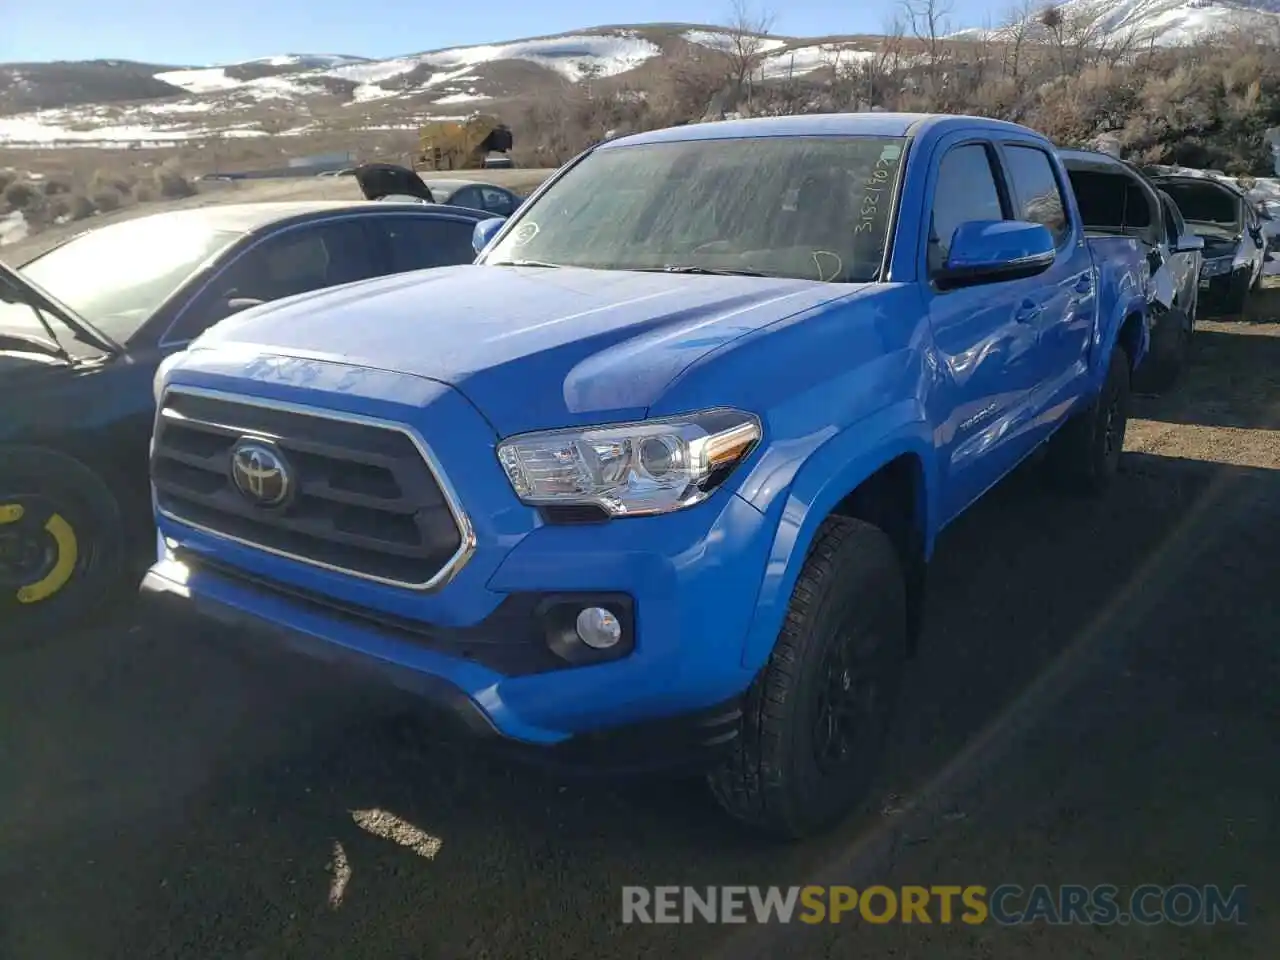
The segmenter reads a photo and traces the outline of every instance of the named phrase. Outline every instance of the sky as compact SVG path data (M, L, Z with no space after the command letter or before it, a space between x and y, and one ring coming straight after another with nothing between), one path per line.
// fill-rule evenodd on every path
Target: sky
M310 0L48 0L49 5L18 1L6 4L0 41L0 62L114 58L175 65L200 65L237 61L284 53L334 53L379 58L453 46L509 40L605 24L657 22L723 23L732 19L733 0L617 0L604 4L570 0L483 0L429 3L422 0ZM777 10L772 33L803 36L846 33L880 33L896 6L895 0L862 0L851 3L826 0L783 0L751 10ZM980 26L986 14L998 21L1001 0L950 0L954 27Z

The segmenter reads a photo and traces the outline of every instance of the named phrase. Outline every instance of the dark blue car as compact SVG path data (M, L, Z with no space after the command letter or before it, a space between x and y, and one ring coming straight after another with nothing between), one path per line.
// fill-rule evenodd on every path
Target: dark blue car
M224 318L258 303L388 274L471 262L473 226L490 214L455 206L361 202L229 204L163 213L108 225L72 238L14 270L0 266L0 625L0 638L61 625L97 606L125 568L130 546L153 542L146 460L154 409L152 380L160 361Z

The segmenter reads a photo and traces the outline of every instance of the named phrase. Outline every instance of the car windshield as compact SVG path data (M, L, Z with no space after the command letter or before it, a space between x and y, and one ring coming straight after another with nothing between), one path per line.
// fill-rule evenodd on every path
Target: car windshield
M489 264L526 262L605 269L744 273L832 282L869 282L879 277L905 144L901 137L776 137L702 140L604 147L589 155L529 206L484 260Z
M206 260L234 243L242 234L162 216L124 222L95 229L52 250L21 267L20 272L117 342L127 343L138 329Z

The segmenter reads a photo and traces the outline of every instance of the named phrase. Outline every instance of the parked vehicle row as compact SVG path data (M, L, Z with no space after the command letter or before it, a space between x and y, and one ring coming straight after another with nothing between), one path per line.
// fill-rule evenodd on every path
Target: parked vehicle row
M1143 245L1153 288L1151 303L1151 357L1135 375L1136 388L1154 393L1172 387L1185 365L1198 313L1204 242L1185 222L1174 199L1135 167L1101 153L1081 150L1059 150L1059 154L1067 170L1089 235L1133 237Z

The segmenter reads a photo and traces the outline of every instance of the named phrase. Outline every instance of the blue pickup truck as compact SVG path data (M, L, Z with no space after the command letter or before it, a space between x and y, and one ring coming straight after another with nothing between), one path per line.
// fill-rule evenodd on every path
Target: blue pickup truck
M1043 449L1054 478L1082 492L1101 493L1119 466L1133 373L1148 345L1144 251L1129 237L1085 238L1067 174L1048 141L1019 125L967 117L871 114L770 118L691 125L610 140L566 165L511 219L477 225L477 263L365 281L252 309L215 327L158 371L151 469L161 553L142 586L155 603L223 621L226 638L287 647L378 674L438 706L464 730L548 763L632 771L697 766L729 813L764 831L796 838L828 827L864 795L883 748L905 663L916 649L927 564L940 531L1022 461Z

